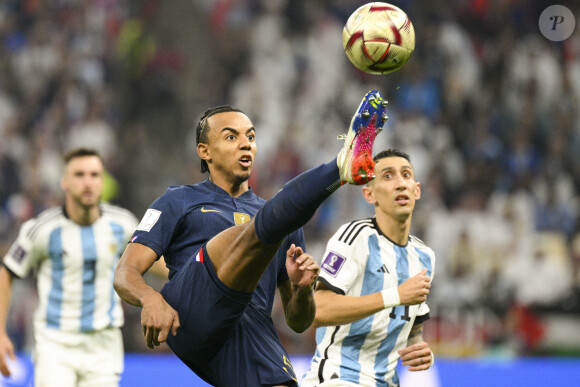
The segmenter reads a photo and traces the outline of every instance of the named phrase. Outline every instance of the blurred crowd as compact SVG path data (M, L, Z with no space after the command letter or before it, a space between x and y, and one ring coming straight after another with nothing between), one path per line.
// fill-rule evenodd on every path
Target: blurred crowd
M390 1L407 12L415 26L416 49L405 67L384 77L362 73L348 62L342 48L342 28L349 15L366 1L248 0L69 0L65 1L5 0L0 6L0 255L6 253L22 222L62 200L60 187L61 153L77 145L91 146L103 153L109 174L105 199L127 207L140 218L149 204L169 186L203 180L194 148L194 123L207 107L227 103L243 109L256 125L259 150L251 187L267 199L301 171L332 159L341 146L335 136L344 132L363 95L370 89L379 89L389 101L389 119L375 149L397 147L409 153L423 191L415 214L412 233L424 240L437 254L436 278L430 298L434 330L426 332L445 349L445 328L450 322L470 325L462 316L473 316L478 322L476 352L503 345L520 354L537 354L547 333L544 315L580 315L580 29L563 42L552 42L540 34L537 18L551 2L539 0L508 0ZM305 229L308 251L319 259L329 236L344 222L373 215L357 187L345 187L325 203ZM35 301L31 281L14 290L25 301L13 305L9 324L16 345L25 351L29 345L28 317ZM290 353L311 353L314 349L313 331L297 336L286 329L278 303L274 315L284 342ZM127 307L126 349L144 351L137 308ZM580 5L560 1L580 17Z

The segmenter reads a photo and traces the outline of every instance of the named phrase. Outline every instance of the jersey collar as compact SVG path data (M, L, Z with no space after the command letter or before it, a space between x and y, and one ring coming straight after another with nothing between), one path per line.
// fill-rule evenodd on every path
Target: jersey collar
M375 217L371 218L374 228L377 230L378 234L384 237L392 243L397 246L402 247L407 247L408 243L409 243L410 235L408 236L407 241L408 242L403 245L401 245L397 243L392 240L385 234L383 232L379 227Z
M63 216L67 219L72 221L72 220L69 215L65 204L62 204L62 210ZM103 212L102 203L99 203L99 216L97 219L97 220L101 218L103 214Z
M202 183L204 185L210 190L220 194L225 195L229 197L232 197L229 193L218 186L214 183L208 178ZM251 187L248 187L248 191L245 192L238 197L234 198L235 199L249 199L254 195Z

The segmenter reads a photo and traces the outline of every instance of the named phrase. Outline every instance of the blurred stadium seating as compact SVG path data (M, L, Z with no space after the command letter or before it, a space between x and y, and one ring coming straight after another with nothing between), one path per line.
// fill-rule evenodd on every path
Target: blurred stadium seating
M49 206L60 203L60 153L77 144L95 146L104 154L111 178L106 199L131 209L138 217L167 186L202 180L193 146L193 124L207 106L230 102L246 111L256 125L260 151L251 184L266 199L300 171L333 158L340 145L333 140L343 131L364 92L377 87L390 100L389 121L377 147L400 147L410 154L424 192L414 217L413 232L437 252L436 275L429 303L433 313L424 333L439 357L452 358L491 356L580 356L580 293L580 28L567 40L553 43L539 34L538 16L551 2L540 0L489 1L485 0L393 1L412 18L417 36L417 47L406 67L385 77L363 74L348 63L341 46L341 28L348 15L365 1L249 0L147 0L59 1L5 0L0 6L0 254L5 254L21 223ZM350 186L332 197L305 228L309 253L319 258L329 237L345 219L363 218L373 213L356 188ZM19 352L27 353L31 348L30 316L35 304L31 281L20 281L13 296L29 302L13 303L8 327ZM299 336L286 329L277 303L274 313L282 339L291 354L310 354L314 349L313 330ZM136 308L126 307L125 345L128 352L145 352ZM562 1L578 17L579 2Z

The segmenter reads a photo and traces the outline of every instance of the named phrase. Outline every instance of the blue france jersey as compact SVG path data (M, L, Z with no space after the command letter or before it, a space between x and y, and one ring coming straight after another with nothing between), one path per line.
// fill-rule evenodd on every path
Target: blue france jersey
M396 369L399 358L398 350L406 347L409 334L413 324L428 319L429 308L425 302L419 305L405 306L401 305L384 310L350 324L317 328L316 333L317 349L311 361L310 368L302 381L301 386L314 386L333 379L339 379L357 385L379 387L391 387L400 385ZM363 296L401 285L405 281L426 268L428 276L433 277L435 262L435 253L417 238L410 235L407 245L403 246L397 245L386 237L377 226L375 218L345 223L330 239L321 265L320 280L335 292L350 296Z
M69 219L62 207L55 207L45 211L22 225L18 237L5 257L3 263L16 277L22 278L33 272L37 275L38 305L34 318L34 326L35 330L54 329L66 332L87 332L112 327L120 327L123 323L123 313L119 298L113 288L114 271L127 243L137 224L137 219L128 211L119 207L107 204L101 204L101 216L91 225L82 226Z
M191 185L172 186L148 208L131 241L150 247L160 256L164 256L169 272L170 279L182 268L185 263L194 258L204 243L227 228L244 223L250 220L264 204L265 200L257 196L251 189L237 197L233 197L208 179L203 182ZM285 266L285 252L291 243L304 247L304 236L301 228L287 237L260 282L254 293L253 302L271 312L276 287L288 278Z

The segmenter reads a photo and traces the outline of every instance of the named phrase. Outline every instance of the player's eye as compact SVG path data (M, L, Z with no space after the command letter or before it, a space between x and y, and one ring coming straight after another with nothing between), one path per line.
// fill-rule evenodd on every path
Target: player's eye
M229 135L225 137L227 138L225 139L230 140L234 140L235 138L236 137L232 134Z
M248 136L248 140L252 142L255 140L255 135L252 134Z

